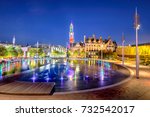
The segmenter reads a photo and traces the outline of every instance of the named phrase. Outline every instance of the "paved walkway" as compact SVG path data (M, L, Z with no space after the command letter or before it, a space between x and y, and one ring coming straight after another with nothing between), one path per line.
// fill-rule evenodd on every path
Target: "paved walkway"
M19 95L48 95L53 94L53 90L55 85L56 84L52 82L46 83L48 82L37 82L33 83L31 82L27 82L13 81L15 82L11 82L6 84L0 85L0 94L10 94L14 95L12 94Z
M149 99L150 101L150 67L146 67L140 66L140 79L136 79L135 76L132 79L125 83L119 86L114 87L107 89L85 93L69 94L61 95L43 96L39 95L39 96L25 96L17 95L8 95L0 94L0 99L22 99L20 100L27 99L35 100L44 99L48 100L51 99L55 99L72 100L80 100L78 99L84 100L91 99L91 100L95 99L99 100L100 99L104 99L111 100L109 99L118 100L122 100L120 99L127 100L131 100L140 99L145 100ZM126 63L126 67L127 66L135 72L135 66L130 63ZM118 61L117 63L119 63Z

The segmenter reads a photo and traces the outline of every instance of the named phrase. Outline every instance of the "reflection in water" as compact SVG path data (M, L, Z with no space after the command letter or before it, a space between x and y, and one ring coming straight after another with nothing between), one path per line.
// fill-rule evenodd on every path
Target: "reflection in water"
M104 70L103 66L100 70L100 79L103 80L104 80Z
M74 85L77 86L77 78L79 77L78 73L79 75L80 69L79 65L76 65L76 67L74 75Z
M74 74L74 70L70 68L67 72L68 79L69 78L72 82Z
M58 59L44 59L40 60L34 59L29 59L27 60L23 60L19 62L8 62L0 64L0 77L2 80L2 76L8 75L9 74L13 74L24 71L28 70L28 71L29 72L24 75L20 75L19 81L38 82L55 82L56 84L56 91L66 91L79 90L93 88L102 87L102 86L111 84L115 82L124 78L124 76L119 77L115 77L120 74L114 72L117 67L113 65L113 66L109 63L93 60L78 60ZM31 71L30 72L31 68L36 70ZM41 65L45 65L41 67L40 68Z
M0 63L0 81L2 78L2 65Z
M40 60L32 59L21 59L23 60L13 61L9 61L0 63L0 76L2 77L13 74L22 72L23 71L30 70L38 67L37 66L41 67L39 66L46 64L47 64L51 61L49 59L45 60L46 59L39 59ZM41 64L40 62L42 60Z
M74 85L76 85L78 79L86 80L97 79L98 77L102 80L104 80L104 75L109 75L107 71L111 69L109 63L105 63L103 67L101 61L90 60L88 62L87 60L85 61L69 60L69 61L65 59L64 61L56 59L39 59L41 60L33 59L24 59L20 62L11 62L9 61L5 63L0 64L0 75L1 77L6 75L13 74L17 72L28 70L35 68L37 68L38 65L43 65L47 63L51 63L39 69L40 72L38 74L38 71L35 71L36 73L33 73L32 81L35 82L36 79L40 78L44 78L46 82L53 81L56 79L58 79L63 80L68 78L68 80L73 81L74 81ZM37 77L36 75L37 74Z
M22 70L27 70L28 68L27 60L23 60L25 61L22 61Z
M63 75L63 73L61 73L61 75L60 79L63 80L64 80Z

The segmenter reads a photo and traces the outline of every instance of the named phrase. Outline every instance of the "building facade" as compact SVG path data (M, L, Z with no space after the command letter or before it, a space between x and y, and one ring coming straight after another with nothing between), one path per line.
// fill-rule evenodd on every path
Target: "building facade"
M54 57L53 54L55 52L62 53L66 53L66 48L60 45L55 45L45 44L39 43L38 46L40 48L42 48L47 57ZM34 48L36 48L36 44L35 43Z
M79 57L94 58L100 58L101 56L102 51L104 53L110 53L116 51L116 49L117 45L115 41L112 41L111 37L108 37L108 39L103 40L101 36L98 40L95 36L94 34L92 37L88 37L84 36L84 42L76 43L74 43L72 47L71 46L70 51L73 53L78 53L76 54L78 58Z

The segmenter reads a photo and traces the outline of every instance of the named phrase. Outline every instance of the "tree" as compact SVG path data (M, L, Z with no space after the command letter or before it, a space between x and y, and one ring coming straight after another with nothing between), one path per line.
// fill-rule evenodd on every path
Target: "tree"
M44 54L44 52L42 48L38 48L38 56L43 56Z
M7 50L5 46L1 45L0 46L0 57L5 57L7 54Z
M80 57L83 58L84 58L86 54L85 51L81 51L80 53Z
M23 56L23 49L22 51L21 47L17 47L15 48L17 52L19 57Z
M59 55L59 51L55 50L52 52L52 55L57 56Z
M37 48L30 48L29 51L30 56L32 57L36 56L37 52Z
M79 56L79 50L75 50L73 53L74 58L75 57Z
M8 56L11 57L17 57L18 55L17 51L16 51L15 47L11 46L9 46L8 48L7 46Z

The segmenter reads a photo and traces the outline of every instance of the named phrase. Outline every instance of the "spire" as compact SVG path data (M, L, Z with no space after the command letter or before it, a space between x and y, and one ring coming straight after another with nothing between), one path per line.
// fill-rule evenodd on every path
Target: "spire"
M37 44L36 45L38 49L39 46L39 42L37 40Z
M73 32L73 23L71 21L70 28L70 32Z
M94 35L93 33L93 38L96 39L95 33Z
M111 36L108 36L108 40L111 40Z
M74 27L72 21L70 25L69 37L69 41L71 45L74 43L74 28L73 30Z
M13 46L15 45L16 38L15 40L15 36L14 34L12 42Z
M84 35L84 44L86 40L86 35Z

